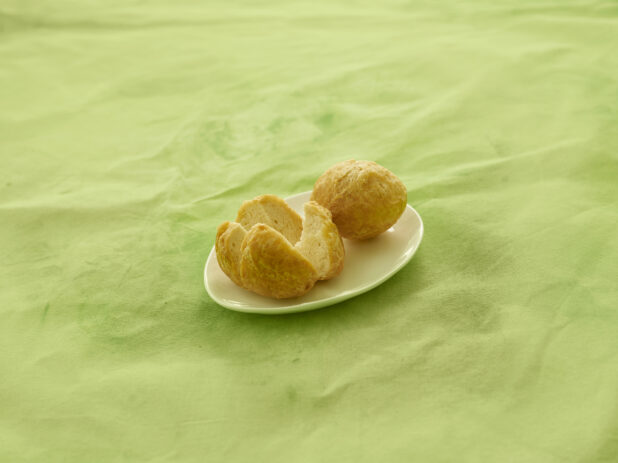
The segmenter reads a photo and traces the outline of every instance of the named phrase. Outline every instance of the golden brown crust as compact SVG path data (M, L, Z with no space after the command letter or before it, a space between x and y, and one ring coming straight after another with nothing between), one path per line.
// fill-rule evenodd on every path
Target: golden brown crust
M244 287L263 296L278 298L287 298L300 296L308 292L314 285L317 279L317 272L311 263L297 251L282 234L267 225L261 224L255 224L247 234L242 244L240 267L240 277Z
M360 240L374 237L382 233L395 224L405 209L407 202L407 189L400 179L387 169L371 161L361 161L349 160L334 165L321 175L315 183L311 199L329 209L332 214L333 220L343 237Z
M220 267L227 276L237 285L242 286L239 269L240 259L240 245L246 232L242 226L236 223L225 221L217 229L215 244L216 256Z

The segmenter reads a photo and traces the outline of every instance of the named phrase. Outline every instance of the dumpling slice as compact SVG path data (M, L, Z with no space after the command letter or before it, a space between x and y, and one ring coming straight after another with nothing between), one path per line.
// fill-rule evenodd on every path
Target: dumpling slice
M240 278L244 287L258 294L279 299L300 296L308 292L314 285L318 278L318 274L313 266L281 233L269 226L261 223L253 226L242 242L240 265Z
M345 254L343 242L336 225L333 223L331 212L313 200L304 204L304 210L305 216L300 240L295 246L300 252L305 257L312 263L318 274L318 279L325 280L335 277L343 270Z
M241 249L242 243L247 233L243 226L235 222L226 221L218 227L215 242L215 247L217 260L221 269L233 282L239 286L243 286L240 276L240 267Z
M252 200L244 201L239 209L236 221L248 230L254 225L260 223L267 225L279 232L293 245L297 243L300 238L302 230L302 218L282 199L275 195L267 194L256 197Z

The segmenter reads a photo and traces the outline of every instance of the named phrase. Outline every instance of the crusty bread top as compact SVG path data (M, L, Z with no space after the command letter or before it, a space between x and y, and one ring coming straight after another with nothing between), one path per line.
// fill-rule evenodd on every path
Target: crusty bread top
M354 239L366 239L374 237L385 231L397 221L405 209L407 201L407 191L400 179L387 169L371 161L361 161L349 160L334 165L321 175L315 183L311 198L331 211L334 221L343 237Z
M344 262L345 252L341 237L336 226L332 221L331 212L314 201L310 201L304 204L305 217L303 221L303 228L301 238L296 247L300 252L304 256L311 262L318 272L318 279L323 280L330 279L337 275L342 271Z
M265 224L256 224L249 231L242 243L240 267L240 277L244 287L261 295L277 298L297 297L309 291L313 286L318 277L316 270L310 262L278 231Z
M243 202L238 212L236 222L240 223L248 231L254 224L261 223L267 225L279 232L293 245L297 243L300 238L302 230L302 218L282 199L274 195L267 194L259 196L251 200Z

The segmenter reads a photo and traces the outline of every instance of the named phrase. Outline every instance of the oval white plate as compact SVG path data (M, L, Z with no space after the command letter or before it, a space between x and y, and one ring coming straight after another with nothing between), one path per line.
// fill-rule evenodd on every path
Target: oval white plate
M340 275L330 280L318 282L313 289L302 297L277 300L258 295L237 286L223 273L218 264L214 246L209 255L205 266L204 281L207 292L213 300L222 306L235 311L264 314L280 314L305 311L316 309L334 304L371 290L392 276L410 261L420 244L423 234L423 224L420 215L409 204L396 224L384 233L371 240L358 242L343 239L346 254L344 268ZM286 198L286 203L303 216L303 204L309 200L311 192L309 191Z

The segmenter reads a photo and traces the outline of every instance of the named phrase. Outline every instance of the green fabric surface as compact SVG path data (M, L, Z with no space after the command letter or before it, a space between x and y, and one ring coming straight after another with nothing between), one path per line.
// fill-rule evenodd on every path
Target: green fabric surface
M614 1L335 2L41 1L2 0L0 14L0 462L62 462L618 462L618 4ZM423 217L426 235L414 259L390 280L368 293L328 308L294 315L260 316L231 312L213 303L203 288L203 269L219 222L233 218L240 202L266 192L286 196L311 189L316 178L334 162L352 158L373 160L392 170L407 185L409 201Z

